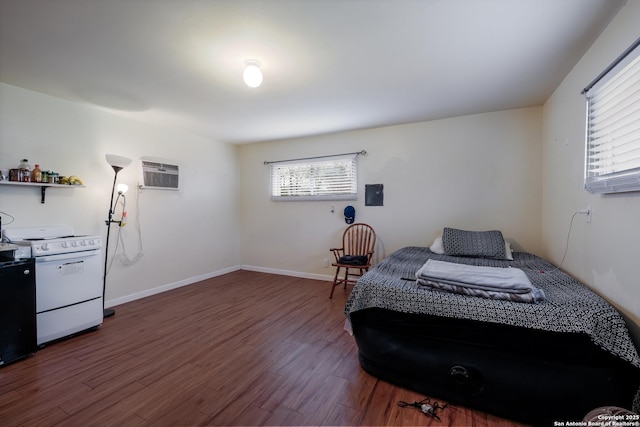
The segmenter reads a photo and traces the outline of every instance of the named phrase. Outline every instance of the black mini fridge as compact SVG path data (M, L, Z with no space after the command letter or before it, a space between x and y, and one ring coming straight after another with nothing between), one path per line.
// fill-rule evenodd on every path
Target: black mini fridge
M29 355L37 350L36 319L35 263L33 259L13 259L0 257L0 367Z

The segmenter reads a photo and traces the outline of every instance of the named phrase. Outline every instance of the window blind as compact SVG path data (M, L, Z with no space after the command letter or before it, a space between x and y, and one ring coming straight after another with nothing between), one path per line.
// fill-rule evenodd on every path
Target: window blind
M585 160L585 189L592 193L610 193L640 190L640 38L607 70L597 80L584 91L587 101L586 151Z
M271 165L271 199L275 201L310 200L357 200L357 165L356 154L346 156L318 159L297 160L273 163Z

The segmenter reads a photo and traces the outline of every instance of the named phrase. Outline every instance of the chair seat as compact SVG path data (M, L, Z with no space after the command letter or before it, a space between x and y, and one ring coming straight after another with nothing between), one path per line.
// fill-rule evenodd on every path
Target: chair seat
M369 260L368 261L368 256L354 255L346 255L338 258L338 264L349 266L360 266L367 265Z

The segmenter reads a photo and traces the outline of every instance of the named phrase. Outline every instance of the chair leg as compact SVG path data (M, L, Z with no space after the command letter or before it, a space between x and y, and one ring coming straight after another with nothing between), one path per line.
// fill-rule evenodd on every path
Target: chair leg
M349 277L352 276L362 277L363 274L368 271L368 268L352 267L358 269L359 274L354 273L352 274L349 273L349 268L347 267L344 268L344 275L343 279L339 278L340 272L341 267L336 267L336 271L335 273L331 291L329 299L332 299L335 289L339 284L343 283L343 288L346 290L348 284L354 284L358 281Z
M349 267L345 268L344 283L343 289L347 290L346 289L347 285L349 281Z
M332 299L333 294L336 286L339 284L338 277L340 271L340 267L336 267L336 271L334 277L334 279L332 284L330 296L329 298Z

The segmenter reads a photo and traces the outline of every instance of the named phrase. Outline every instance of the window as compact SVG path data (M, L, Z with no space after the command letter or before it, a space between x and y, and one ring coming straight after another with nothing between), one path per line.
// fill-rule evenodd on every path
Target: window
M610 193L640 190L640 38L592 83L584 91L587 101L587 114L585 172L585 189L592 193Z
M275 162L271 164L271 199L275 201L310 200L357 200L357 169L356 154L347 156L339 156L328 158Z

